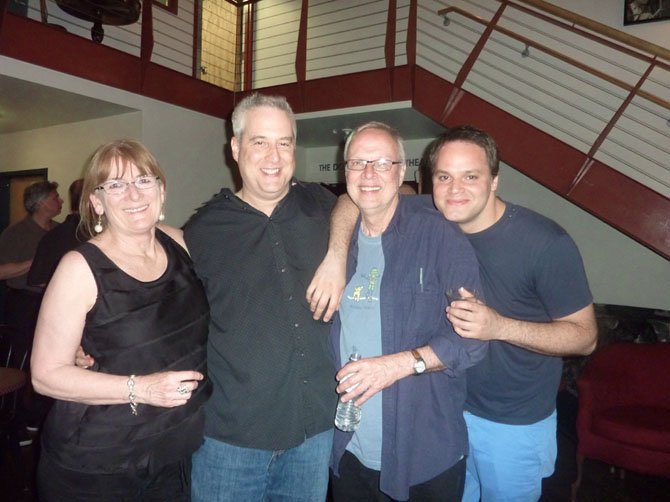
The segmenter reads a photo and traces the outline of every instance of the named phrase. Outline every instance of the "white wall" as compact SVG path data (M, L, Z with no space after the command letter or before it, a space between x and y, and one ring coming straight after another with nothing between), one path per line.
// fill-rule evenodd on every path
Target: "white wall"
M130 137L140 140L154 153L166 173L168 184L166 211L167 223L180 226L202 202L206 201L222 186L232 186L232 179L229 168L225 167L223 151L225 141L223 120L151 99L4 57L0 57L0 67L3 74L126 106L139 111L109 118L9 135L0 135L0 170L13 170L49 167L49 176L66 188L80 173L85 160L100 143L123 137ZM23 148L14 145L23 142Z
M670 263L663 258L571 203L538 184L514 169L502 164L498 192L502 198L530 208L553 219L567 230L577 244L582 255L595 302L670 310Z
M562 0L550 2L560 7L569 10L626 33L663 47L667 49L670 48L670 20L645 23L626 26L623 25L624 0L592 0L588 1L580 0Z
M0 135L0 166L2 171L16 171L40 168L47 168L49 180L59 182L59 192L65 203L63 211L57 219L62 221L69 211L70 202L67 197L67 191L70 183L81 176L93 151L101 144L113 138L130 137L141 138L141 112L133 112L106 118L97 119L21 132Z
M623 26L624 6L624 0L547 0L548 3L588 18L610 27L668 49L670 45L670 21L658 21L627 26ZM489 19L494 12L501 6L497 0L423 0L419 2L420 17L428 18L442 9L452 6L462 7L479 15L485 19ZM505 11L513 11L513 7L508 7ZM523 0L519 3L524 5Z
M384 52L388 6L388 0L309 0L307 31L307 56L306 79L314 79L382 68L386 65ZM254 88L296 82L295 59L301 9L301 2L297 0L265 0L257 4L254 49ZM395 64L400 65L406 64L406 33L409 11L409 0L400 0L397 4L396 55Z
M463 89L585 154L593 155L595 159L666 197L670 197L670 128L668 124L668 110L640 94L627 104L629 89L641 83L641 90L667 102L670 98L670 71L658 66L642 81L650 63L592 40L519 11L512 3L506 7L497 25L538 43L540 47L531 46L525 58L525 43L498 31L492 33L462 85ZM450 14L450 24L445 26L436 12L452 0L439 1L425 0L418 11L417 40L417 65L450 82L455 82L464 62L479 41L485 26L459 14ZM638 25L626 27L625 33L645 35L654 42L668 46L670 21L650 23L644 34ZM462 7L487 22L502 5L496 0L454 0ZM600 2L597 12L608 13L610 25L622 30L623 2ZM580 65L617 79L613 81L580 69ZM571 9L565 2L553 2L564 8ZM607 135L601 143L596 142L604 131ZM582 3L572 2L576 11ZM584 16L594 12L577 12ZM574 65L563 56L579 64ZM557 58L551 50L562 56ZM590 153L596 143L598 148Z

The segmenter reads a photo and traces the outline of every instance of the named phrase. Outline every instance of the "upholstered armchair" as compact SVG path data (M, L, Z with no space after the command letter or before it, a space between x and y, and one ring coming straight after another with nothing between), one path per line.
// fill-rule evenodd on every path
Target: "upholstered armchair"
M633 343L615 343L601 348L591 357L578 380L579 404L577 422L577 479L573 485L573 501L581 482L584 458L593 458L622 469L650 475L670 478L670 343L637 344Z

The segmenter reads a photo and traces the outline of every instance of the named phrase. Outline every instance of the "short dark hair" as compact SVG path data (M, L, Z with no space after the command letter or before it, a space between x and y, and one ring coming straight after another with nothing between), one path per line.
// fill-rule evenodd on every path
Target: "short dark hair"
M24 206L27 212L31 215L36 211L40 202L48 197L53 192L57 190L58 186L58 182L43 181L30 184L24 191L23 197L24 201Z
M450 128L431 143L428 153L428 157L431 174L434 174L437 160L441 148L448 143L459 141L469 142L478 145L485 151L490 172L493 177L497 177L499 170L499 153L497 145L492 136L484 131L469 125L462 125L456 127Z
M72 182L69 187L68 191L70 202L70 207L72 212L78 212L82 193L84 180L81 178Z

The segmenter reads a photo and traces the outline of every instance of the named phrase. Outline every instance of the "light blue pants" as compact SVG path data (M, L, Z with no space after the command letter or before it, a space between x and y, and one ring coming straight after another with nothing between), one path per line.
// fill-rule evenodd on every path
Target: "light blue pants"
M470 453L467 459L465 484L463 502L520 502L536 502L541 497L542 479L553 474L557 452L556 435L556 411L545 419L530 425L509 425L489 421L466 412L464 415L468 430Z
M211 502L278 501L303 502L325 501L329 475L329 463L333 438L333 430L331 429L305 440L302 444L290 449L273 451L238 447L207 437L203 445L193 454L192 485L192 502Z

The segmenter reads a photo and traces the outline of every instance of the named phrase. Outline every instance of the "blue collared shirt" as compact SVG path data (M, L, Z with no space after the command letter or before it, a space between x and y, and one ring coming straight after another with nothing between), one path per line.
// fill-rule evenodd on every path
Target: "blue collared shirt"
M402 197L395 214L382 236L385 264L380 293L380 306L383 354L391 354L429 345L445 366L444 370L404 378L382 392L382 462L380 478L380 489L394 499L405 500L409 495L409 487L425 482L450 468L466 454L468 446L466 426L462 415L466 389L465 370L483 358L487 349L487 343L462 338L455 333L445 314L447 290L461 286L481 291L478 263L469 241L457 226L445 220L439 212L416 196ZM336 430L331 463L334 472L338 476L338 465L352 434ZM340 359L340 318L336 315L331 332L331 349L338 369L343 365ZM347 280L351 278L356 268L359 221L348 253Z

